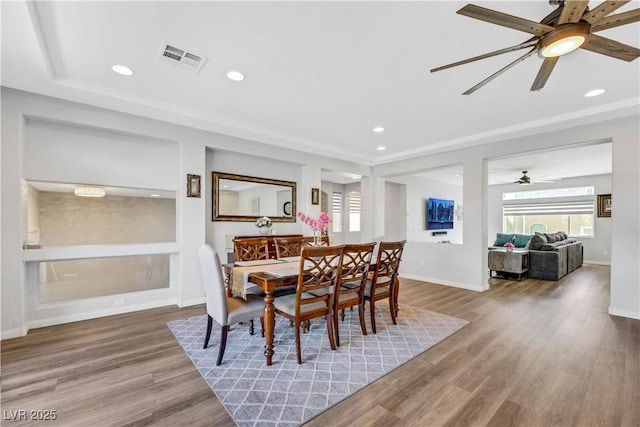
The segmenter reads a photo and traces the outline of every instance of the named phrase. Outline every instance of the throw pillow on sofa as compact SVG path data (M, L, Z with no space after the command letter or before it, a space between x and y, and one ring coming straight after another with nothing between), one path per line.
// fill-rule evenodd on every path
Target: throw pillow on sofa
M514 234L511 234L497 233L497 237L494 246L498 247L502 247L507 243L513 243Z
M534 250L541 250L543 246L547 244L548 242L545 234L543 233L536 232L534 236L531 239L530 246L529 244L529 249Z
M516 248L526 248L530 241L532 237L531 235L518 234L514 234L514 238L513 243L514 244Z

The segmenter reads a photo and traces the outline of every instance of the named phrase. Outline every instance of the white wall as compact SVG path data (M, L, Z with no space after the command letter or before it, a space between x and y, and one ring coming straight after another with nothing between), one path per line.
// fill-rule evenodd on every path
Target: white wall
M385 182L385 201L384 205L385 211L385 232L382 241L398 241L407 239L407 185L391 182Z
M418 176L412 175L413 176L397 177L392 178L394 182L402 183L406 185L406 195L407 237L410 241L437 243L447 240L454 244L463 244L463 221L456 216L454 220L453 229L441 230L427 230L426 223L426 204L428 198L436 198L454 200L456 208L463 203L463 187L458 185L450 184ZM443 231L447 233L446 235L433 235L434 231Z
M613 161L612 192L615 208L611 222L611 313L640 319L640 181L639 116L637 111L629 118L589 124L583 119L572 127L507 140L493 141L486 145L388 163L374 168L344 160L323 157L228 136L9 89L2 87L1 194L1 255L0 274L2 338L24 334L29 328L169 304L187 305L204 301L196 251L205 241L223 242L226 229L214 231L211 222L210 170L218 152L234 152L237 156L226 165L230 172L257 175L268 172L299 175L298 209L317 216L310 203L310 188L320 186L321 169L341 170L366 175L361 184L364 210L361 237L364 241L384 235L385 213L385 177L403 175L460 162L464 163L463 195L465 212L463 224L464 242L460 246L415 242L408 243L400 270L403 275L479 290L487 289L488 196L485 160L494 157L599 140L613 140ZM150 140L173 141L177 146L178 171L168 173L166 178L177 190L177 244L161 249L172 254L172 289L162 294L142 293L121 298L115 297L96 298L79 304L51 307L36 312L28 310L29 298L24 260L29 258L33 264L33 252L21 250L26 234L26 194L22 195L25 173L26 117L73 126ZM186 174L203 175L203 198L186 198ZM274 161L284 162L292 167L280 172L273 169ZM300 225L290 224L281 232L300 232ZM130 248L127 254L139 254L149 248ZM118 158L109 158L108 162L116 169L121 163ZM261 161L245 163L245 156L260 157ZM248 223L240 224L243 232L251 230ZM86 253L105 253L105 249L91 250ZM224 243L215 243L217 248L224 248ZM123 305L114 306L122 298Z
M584 262L610 265L611 257L611 231L612 217L598 217L594 213L594 238L579 238L583 245L584 257ZM502 193L507 192L523 191L523 187L517 184L508 184L490 186L488 194L489 218L488 240L487 245L491 246L495 241L496 233L502 232ZM595 175L591 176L559 180L553 183L537 184L528 187L524 190L532 190L552 188L562 188L586 186L595 186L595 195L591 197L580 197L580 201L590 199L597 203L597 194L611 194L611 175ZM553 232L560 230L547 230Z
M178 141L170 141L163 138L144 137L128 133L111 131L107 128L92 128L77 124L73 125L28 118L26 125L26 133L24 151L24 168L23 177L28 180L51 182L79 183L88 184L98 183L104 186L111 186L176 191L178 183L176 177L178 169Z
M31 328L171 304L188 305L204 302L200 273L196 255L197 250L205 241L214 242L217 250L224 250L224 229L214 233L211 221L211 162L220 153L233 152L235 157L229 157L224 170L239 174L271 176L294 181L300 179L298 187L298 210L310 209L310 187L320 187L320 170L333 168L365 175L371 172L369 167L349 161L325 157L210 132L2 87L2 125L0 182L1 234L0 290L2 299L1 314L1 335L2 339L24 334ZM136 185L146 188L176 189L176 243L125 247L103 247L60 253L24 251L21 246L26 238L28 187L22 185L27 174L33 179L41 178L39 165L44 165L61 180L73 179L127 187L135 180ZM171 289L163 291L111 296L40 308L35 305L35 292L30 286L34 280L34 267L42 257L95 257L145 254L155 251L171 254ZM60 143L41 148L51 156L45 157L38 149L30 153L25 122L34 119L45 125L28 130L37 134L32 140L45 145L50 139ZM202 198L186 198L186 174L202 175ZM302 232L300 224L275 225L278 232ZM252 223L233 223L242 232L254 232ZM80 162L76 150L71 151L67 141L80 148L84 162ZM136 153L120 151L122 147L133 149ZM166 149L171 153L167 162Z
M206 162L207 173L206 182L212 189L212 172L222 172L264 178L290 181L299 183L301 179L301 165L291 162L280 161L271 159L267 162L263 157L212 149L207 149ZM206 194L208 210L206 232L206 240L221 256L222 261L226 261L226 236L245 235L257 235L258 231L254 222L212 221L212 212L211 207L213 199L210 191ZM274 222L271 228L272 234L300 234L311 235L310 231L307 226L298 222ZM297 209L299 210L304 198L308 194L297 185L296 198Z
M487 288L487 243L489 239L488 226L489 222L486 165L487 159L576 144L613 141L612 197L615 202L615 210L611 219L611 298L610 313L640 319L640 181L639 116L637 106L633 115L626 118L588 123L586 118L563 122L563 127L522 137L504 138L492 143L385 164L374 167L374 174L381 177L404 175L464 161L464 245L447 245L450 257L442 260L448 269L442 269L440 263L430 260L443 258L439 253L427 252L422 258L407 252L400 271L408 276L433 277L437 283L457 282L461 286L476 289ZM424 258L425 266L419 264Z

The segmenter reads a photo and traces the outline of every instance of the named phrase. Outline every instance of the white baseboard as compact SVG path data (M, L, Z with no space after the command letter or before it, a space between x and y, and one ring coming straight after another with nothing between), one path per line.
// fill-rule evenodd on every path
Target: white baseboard
M485 289L480 286L471 285L467 284L445 281L438 279L431 278L414 275L406 274L399 274L400 277L415 280L422 281L432 283L464 289L469 290L481 292L489 289L488 283Z
M584 259L583 264L600 265L610 266L612 264L609 262L597 261L585 260Z
M14 328L16 329L4 330L6 331L1 331L0 340L4 340L14 338L20 337L26 335L26 331L25 330L24 334L21 328Z
M203 297L193 298L194 299L183 300L181 304L179 304L179 307L186 307L203 304L207 301L206 300L204 296Z
M625 310L621 310L613 308L614 307L609 307L609 311L608 309L609 314L616 316L624 317L634 319L640 319L640 312L634 312Z
M69 315L46 318L34 320L29 322L23 332L20 336L24 336L31 329L44 327L92 319L127 313L161 307L177 305L176 299L169 299L167 300L155 301L127 306L115 307L106 309L80 313L76 313ZM4 332L3 337L4 340Z

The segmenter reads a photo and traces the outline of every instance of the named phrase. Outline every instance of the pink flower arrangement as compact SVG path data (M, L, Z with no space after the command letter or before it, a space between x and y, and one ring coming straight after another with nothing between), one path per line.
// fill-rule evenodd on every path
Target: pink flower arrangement
M515 245L512 243L505 243L503 246L506 248L515 248Z
M307 215L302 212L298 212L297 215L303 223L309 225L313 231L323 232L321 233L327 232L330 219L327 213L323 212L320 213L317 219L315 219Z

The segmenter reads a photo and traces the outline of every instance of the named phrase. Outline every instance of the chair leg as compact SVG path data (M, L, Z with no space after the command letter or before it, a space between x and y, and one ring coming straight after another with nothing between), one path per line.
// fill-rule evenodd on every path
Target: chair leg
M375 320L375 301L372 297L369 301L370 301L370 316L372 331L375 335L377 332Z
M226 326L222 326L221 333L221 339L219 351L216 366L220 365L222 361L226 346L227 337L229 329L229 325L224 325Z
M396 278L395 286L394 290L395 292L394 299L396 318L397 318L399 310L398 301L399 289L399 285L400 283L398 278Z
M294 323L295 331L295 336L296 346L297 358L298 364L302 364L301 350L301 346L300 339L301 341L300 334L300 323L297 319Z
M332 316L332 320L335 333L335 342L336 346L340 346L339 329L338 315L337 311L334 311Z
M330 346L332 350L336 350L337 349L336 344L333 325L333 316L330 310L326 315L326 320L329 338Z
M389 306L392 322L395 325L397 325L396 314L396 309L394 301L396 301L392 293L389 298Z
M254 335L255 334L254 325L254 321L252 318L249 323L249 333L250 335Z
M367 335L367 333L364 315L365 308L364 304L364 300L358 304L358 311L361 329L363 335Z
M260 317L261 327L261 337L264 338L265 336L264 315Z
M211 316L207 315L207 326L203 348L203 349L207 349L209 341L211 333L212 326L213 320Z

